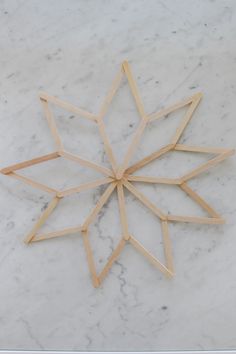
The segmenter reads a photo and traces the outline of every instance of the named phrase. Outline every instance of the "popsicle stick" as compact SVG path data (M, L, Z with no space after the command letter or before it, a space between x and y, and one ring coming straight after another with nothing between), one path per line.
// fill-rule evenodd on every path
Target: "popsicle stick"
M127 217L126 210L124 194L123 185L120 183L118 183L117 186L117 190L119 209L121 222L122 230L122 235L125 240L128 240L129 238L129 234Z
M172 255L170 237L169 238L168 222L166 221L161 221L162 232L163 236L164 249L167 266L167 268L171 271L172 275L174 272L173 260Z
M211 206L207 204L205 200L203 199L186 184L188 183L182 183L179 187L188 195L194 200L205 210L213 217L216 218L221 218L221 217Z
M163 214L161 210L158 208L146 198L144 194L137 190L130 182L126 181L124 181L124 186L134 195L135 195L137 199L138 199L148 208L156 215L162 220L166 220L167 216Z
M198 93L180 102L176 103L173 105L167 108L165 108L155 113L148 115L150 121L155 121L153 120L159 119L185 106L193 102L196 98L201 97L202 97L202 93Z
M196 176L214 166L225 159L231 155L233 155L235 151L232 149L230 150L228 150L225 152L206 162L206 163L201 164L200 166L188 173L184 175L181 179L184 182Z
M63 197L68 196L72 194L81 192L86 190L93 189L97 187L102 185L107 184L114 181L114 179L110 178L102 178L104 179L99 179L95 181L89 182L81 185L77 187L72 188L62 191L58 192L57 195L59 197Z
M199 217L184 216L172 215L167 215L167 219L168 221L181 222L191 223L208 224L224 224L225 222L226 221L222 218L217 218Z
M133 139L128 149L123 162L116 175L118 180L119 179L122 178L123 174L127 167L131 158L135 151L142 135L146 126L148 120L142 119L136 131Z
M111 102L119 87L124 74L123 67L121 67L121 68L116 76L108 93L102 105L100 112L99 111L98 119L102 119L105 115L107 112L108 108L111 103Z
M168 144L168 145L152 153L136 163L126 169L125 173L128 174L134 173L134 172L143 167L147 164L158 158L164 154L168 152L174 148L174 144Z
M7 174L14 171L21 169L37 164L54 159L59 157L60 156L58 152L55 152L45 155L29 160L12 165L11 165L0 170L1 173L3 174Z
M102 139L107 156L112 167L114 174L117 168L116 160L115 159L112 148L106 133L104 124L103 120L100 119L98 122L98 126L100 135Z
M78 232L82 231L81 225L80 227L76 227L66 228L65 229L56 231L50 232L43 234L36 235L36 237L32 239L32 242L36 242L53 238L57 237L66 236L64 235L74 234Z
M227 152L228 151L232 149L230 149L209 147L191 146L183 144L176 144L174 148L174 150L179 151L191 152L208 153L218 154Z
M170 278L173 277L173 273L157 259L139 242L133 237L131 236L129 240L130 243L143 255L154 265L163 273L168 277Z
M127 242L123 239L122 238L118 245L113 252L105 266L101 272L98 278L100 283L103 281L110 269L115 260L117 259L124 247L126 243Z
M7 174L7 175L21 181L25 182L27 184L32 186L33 187L55 195L59 192L58 191L52 188L40 183L33 180L27 177L14 173L16 172L11 172Z
M125 176L126 177L128 181L133 181L147 183L165 184L178 185L181 183L181 179L173 178L160 178L148 176L144 176L128 175L127 177Z
M75 106L74 105L57 98L58 97L51 96L44 92L40 92L39 94L40 100L50 102L70 112L78 115L88 119L96 122L97 120L97 116L93 114Z
M100 284L99 279L98 279L94 261L92 252L89 240L88 230L83 230L85 231L82 231L83 240L87 258L89 269L91 274L92 282L94 286L94 287L98 287Z
M36 233L38 230L45 222L57 205L60 199L58 197L54 197L49 204L36 223L31 231L25 239L24 242L26 243L30 243L33 239L35 237Z
M87 230L88 227L96 217L99 212L107 201L110 196L115 188L117 184L116 182L111 182L110 184L100 198L97 203L95 207L90 214L84 223L82 227L83 230Z
M112 171L105 167L80 157L80 156L62 150L62 151L59 152L60 156L73 161L77 162L81 165L87 167L88 167L101 173L110 177L112 177L114 176L112 172Z
M56 124L55 119L51 110L50 110L48 102L43 99L40 99L40 100L42 104L45 115L47 119L48 123L50 129L56 145L58 149L59 150L63 148L63 145L60 137L58 132Z

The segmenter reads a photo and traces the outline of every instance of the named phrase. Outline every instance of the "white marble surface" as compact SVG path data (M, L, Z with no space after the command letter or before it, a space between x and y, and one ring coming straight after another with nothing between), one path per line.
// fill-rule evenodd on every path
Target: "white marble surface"
M227 220L226 226L213 226L173 223L170 228L176 274L174 280L168 280L129 246L116 263L100 289L94 289L91 284L81 237L76 235L40 243L27 247L22 240L48 201L48 196L21 183L0 175L0 230L0 347L11 349L124 350L205 349L236 348L235 275L236 270L235 251L236 244L235 207L236 190L235 183L236 159L231 158L192 181L191 185L214 206ZM152 112L164 105L170 104L199 91L204 92L204 98L185 133L182 140L189 144L198 144L208 146L235 147L236 119L235 85L236 79L236 1L196 1L191 0L167 1L25 1L1 0L0 5L0 128L1 167L52 151L54 146L37 97L38 91L43 90L68 100L93 112L97 112L114 75L124 58L130 61L147 111ZM106 164L102 146L93 127L58 111L57 118L64 141L72 150ZM139 120L125 84L113 104L106 121L115 151L123 151ZM101 268L107 256L116 243L120 230L115 198L99 216L92 229L92 237L97 267ZM131 231L162 259L162 247L158 221L134 199L127 195ZM65 186L73 185L88 178L77 165L53 162L27 172L50 185ZM99 196L100 190L81 195L64 204L48 222L47 228L52 229L57 225L71 225L85 216L86 209ZM146 190L164 208L169 209L174 200L178 212L201 213L183 194L177 195L172 188L157 188ZM152 166L152 172L162 175L166 172L177 175L200 162L195 155L175 155ZM175 119L155 124L145 135L136 157L144 156L173 131Z

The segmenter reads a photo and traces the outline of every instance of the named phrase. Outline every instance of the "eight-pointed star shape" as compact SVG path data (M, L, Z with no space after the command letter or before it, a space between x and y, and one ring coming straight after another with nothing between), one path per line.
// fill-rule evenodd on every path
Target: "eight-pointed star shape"
M25 239L26 244L59 236L81 232L83 239L93 284L96 287L100 285L127 242L132 245L162 272L168 277L172 277L174 273L168 229L168 222L184 222L208 224L220 224L225 222L220 215L187 185L188 180L207 170L234 153L234 149L213 148L183 145L178 143L183 132L190 120L201 99L202 94L198 93L187 99L170 107L153 114L146 114L128 63L126 60L122 65L102 106L100 112L96 115L47 94L41 92L40 97L49 126L57 148L56 152L3 168L0 172L23 181L35 187L52 194L53 198L32 229ZM68 111L90 120L97 124L107 156L111 165L111 170L105 167L84 159L65 150L58 132L56 125L49 103L59 106ZM113 98L121 82L122 76L126 75L137 109L141 118L140 122L122 163L118 166L105 130L104 117ZM85 167L93 169L102 173L105 177L76 187L61 191L49 187L17 173L14 171L60 157L75 161ZM89 239L89 227L116 188L117 193L122 231L121 239L100 274L97 273ZM161 224L166 265L163 264L148 251L129 231L125 204L124 187L128 190L157 216L160 220ZM36 234L63 197L106 184L108 185L95 206L82 225L42 234ZM204 209L210 217L202 217L165 214L134 186L133 182L169 184L176 185L180 188ZM137 170L166 153L173 150L190 152L213 153L215 157L180 178L161 178L132 175ZM181 122L169 144L158 150L131 166L129 164L142 135L148 123L167 115L185 106L188 108Z

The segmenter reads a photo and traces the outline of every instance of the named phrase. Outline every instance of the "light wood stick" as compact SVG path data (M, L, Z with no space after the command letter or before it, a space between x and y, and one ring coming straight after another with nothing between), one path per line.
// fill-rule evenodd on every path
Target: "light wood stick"
M168 144L168 145L162 148L147 156L133 165L126 169L125 173L129 174L133 173L147 164L151 162L159 157L164 154L168 152L174 148L174 144Z
M213 217L216 218L221 218L221 217L211 206L207 204L205 200L203 199L186 184L188 183L182 183L179 187L188 195L194 200L205 210Z
M100 119L98 122L98 126L100 135L104 145L104 148L106 152L107 156L112 167L114 174L117 168L116 160L115 159L112 148L106 133L104 124L103 120Z
M100 282L97 276L97 274L93 256L89 240L88 230L83 230L85 231L82 231L83 240L87 258L89 269L91 274L93 286L97 288L100 284Z
M169 278L173 277L173 273L166 267L157 259L139 242L134 238L131 236L129 240L130 243L142 254L154 265Z
M49 204L36 223L31 231L25 239L24 242L26 243L30 243L35 236L38 230L45 222L57 205L60 199L58 197L54 197Z
M50 110L48 102L43 99L39 100L41 101L46 118L53 137L58 150L62 149L63 147L63 145L60 137L58 131L55 120L54 116L51 110Z
M122 238L118 245L113 252L105 266L101 272L99 276L99 282L101 283L103 281L110 269L115 260L117 259L124 247L126 243L127 242L123 239Z
M54 159L59 157L59 156L58 152L55 152L45 155L29 160L12 165L11 165L0 170L1 173L3 174L7 174L14 171L21 169L37 164L50 160Z
M148 208L156 215L162 220L166 220L167 216L163 214L161 210L158 208L146 198L144 194L137 190L130 182L126 181L124 181L124 186L134 195L135 195L137 199L138 199Z
M93 121L97 121L97 116L93 114L75 106L71 104L48 94L44 92L40 92L39 95L40 99L43 101L47 101L52 103L70 112L78 115Z
M225 220L221 218L217 218L199 217L184 216L172 215L168 215L167 218L168 221L181 222L193 223L206 224L224 224L225 222Z
M167 108L165 108L155 113L153 113L148 116L150 120L151 121L155 121L153 120L159 119L185 106L189 104L194 100L199 97L202 97L202 93L198 93L186 99L171 106Z
M32 186L33 187L44 191L55 195L59 192L58 191L45 185L35 181L27 177L14 173L16 172L11 172L7 174L7 175L21 181L25 182L27 184Z
M95 181L89 182L81 185L77 187L72 188L62 191L58 192L57 195L59 197L63 197L68 196L72 194L78 193L86 190L93 189L97 187L102 185L107 184L114 181L114 179L109 177L107 178L99 179Z
M120 216L122 229L122 234L124 239L127 240L129 239L129 234L127 217L126 210L124 194L123 185L120 183L118 183L117 186L117 191L119 207Z
M97 203L95 207L90 214L84 223L82 227L83 230L87 230L88 227L96 217L99 212L107 201L110 196L115 188L117 184L116 182L111 182L110 184L100 198Z
M174 150L179 151L195 152L204 153L210 153L217 154L224 153L232 149L219 148L205 147L195 146L191 146L183 144L176 144L174 148Z
M202 96L202 94L197 94L193 100L184 117L182 121L176 131L171 141L173 144L177 144L177 143L181 136L183 132L190 120L200 101Z
M148 176L144 176L128 175L127 177L125 175L125 178L129 181L133 181L147 183L165 184L178 185L181 183L181 179L173 178L160 178Z
M172 274L174 274L173 258L172 257L171 244L169 234L168 226L168 222L166 221L161 221L162 232L163 236L164 248L165 256L167 264L167 268L169 269Z
M184 182L196 176L212 167L216 165L223 160L230 156L234 154L234 150L233 149L231 150L227 150L227 152L221 154L210 160L205 163L201 164L200 166L188 173L184 175L181 179Z
M112 172L112 171L105 167L80 157L80 156L62 150L62 151L59 152L60 156L65 158L79 163L80 165L91 168L92 169L104 174L110 177L112 177L114 176Z
M66 236L64 235L74 234L81 231L81 226L79 227L72 227L61 230L50 232L43 234L36 235L36 237L32 239L32 242L36 242L53 238L57 237Z

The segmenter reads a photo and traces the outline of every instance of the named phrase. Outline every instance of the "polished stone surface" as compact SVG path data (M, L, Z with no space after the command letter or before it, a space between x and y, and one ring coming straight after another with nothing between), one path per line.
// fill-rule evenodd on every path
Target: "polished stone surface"
M0 214L0 348L15 349L118 350L222 349L236 348L235 328L236 324L235 301L236 293L235 274L236 270L235 253L236 242L235 211L236 186L235 182L236 160L232 157L190 182L192 186L227 220L225 225L170 224L176 277L170 281L128 245L99 289L92 288L80 234L73 235L27 246L22 241L49 200L50 196L0 174L1 203ZM37 96L42 90L97 113L120 63L126 59L131 63L145 108L148 113L201 91L204 97L183 136L182 143L206 146L235 147L236 112L236 52L235 47L236 1L183 0L179 1L55 1L10 1L1 1L0 14L0 88L0 137L1 167L51 152L55 148ZM61 110L56 110L57 122L65 144L71 151L103 164L108 164L96 130L93 125ZM124 82L106 117L107 127L118 161L125 151L139 120L128 86ZM90 232L97 266L100 270L120 236L117 202L114 197L99 215ZM131 232L162 260L163 256L159 222L151 213L127 193L128 212ZM92 179L95 175L72 162L54 161L24 172L51 186L64 188ZM45 228L49 230L81 222L102 191L101 187L92 193L83 193L64 202L50 218ZM170 187L149 187L144 190L162 209L193 215L201 215L201 210L184 195ZM202 156L176 153L165 157L144 170L157 176L177 176L204 161ZM171 137L180 118L176 115L152 125L145 134L134 159L141 158Z

